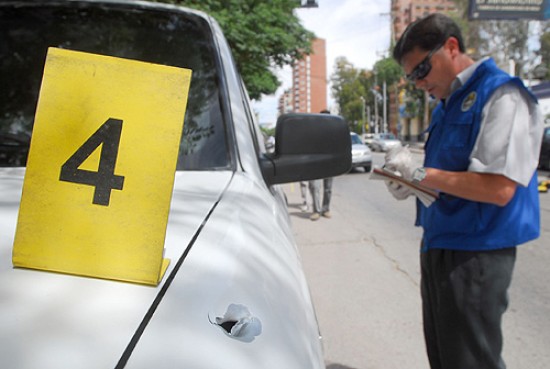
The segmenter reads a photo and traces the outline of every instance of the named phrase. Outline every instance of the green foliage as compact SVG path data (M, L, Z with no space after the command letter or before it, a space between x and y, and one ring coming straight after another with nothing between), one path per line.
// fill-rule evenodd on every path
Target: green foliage
M421 90L416 88L413 84L409 83L404 86L405 92L405 97L404 101L405 105L405 115L410 118L418 117L422 117L424 113L424 106L425 92Z
M527 47L529 20L480 20L472 21L468 19L469 0L453 0L458 10L448 15L458 24L461 29L468 54L476 60L486 55L492 56L499 65L506 66L510 59L515 61L518 69L516 73L521 76L524 68L530 62Z
M373 95L368 86L371 85L366 81L370 78L363 70L357 69L344 57L340 57L336 61L334 72L331 77L332 87L332 94L335 100L338 104L340 108L340 115L352 124L355 122L366 123L366 118L363 111L363 99L370 101L374 100Z
M271 69L276 66L280 67L291 65L293 61L302 57L303 53L311 52L311 44L314 34L303 27L293 10L300 6L300 2L295 0L272 0L268 1L254 0L156 0L160 2L173 3L204 11L216 19L220 25L232 49L233 54L251 98L259 100L262 94L273 94L281 83Z
M274 128L268 128L264 126L260 126L260 130L264 133L266 137L273 136L275 136L275 130L277 130L273 127Z
M377 108L381 117L382 113L383 102L379 99L376 99L376 95L381 96L383 82L385 81L388 88L395 85L400 82L403 72L401 68L397 62L391 58L386 58L379 61L374 65L373 71L369 71L361 69L356 69L344 56L337 59L334 71L331 77L332 87L332 94L340 108L340 115L344 117L350 123L351 129L361 133L361 127L366 124L368 118L365 111L366 107L369 107L372 115Z
M388 86L392 85L399 82L403 75L403 71L400 65L392 58L385 58L375 63L374 68L378 81L385 81Z

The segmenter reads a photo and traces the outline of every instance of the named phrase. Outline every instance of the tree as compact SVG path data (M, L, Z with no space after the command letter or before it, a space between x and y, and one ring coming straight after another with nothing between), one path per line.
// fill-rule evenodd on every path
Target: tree
M272 0L268 1L254 0L155 0L159 2L173 3L204 11L214 17L220 25L231 47L237 64L251 98L256 100L260 99L262 94L273 94L281 83L273 72L273 68L292 64L296 60L301 59L304 53L311 53L311 44L314 34L303 27L293 10L300 7L300 2L295 0Z
M529 20L480 20L470 21L468 18L468 12L469 0L454 0L458 10L455 14L450 14L460 27L463 34L468 53L476 60L485 55L492 56L500 67L504 69L508 69L508 62L512 59L516 65L515 75L521 76L532 63L534 54L530 54L528 49L529 27Z
M344 57L338 57L335 63L334 72L331 76L332 88L332 94L340 109L340 115L348 122L352 125L351 129L357 131L357 127L353 127L353 124L362 125L366 123L363 109L364 106L362 98L368 101L373 101L373 95L367 87L366 81L369 77L363 70L357 69Z
M539 54L542 60L539 68L545 68L546 72L543 79L550 79L550 27L546 27L546 28L540 37L540 49Z
M386 58L379 61L374 65L373 71L364 70L355 68L345 57L339 57L336 61L334 71L331 76L332 88L332 94L340 109L340 115L344 117L349 123L357 123L356 127L350 127L358 133L362 131L361 127L368 123L364 109L368 106L372 107L382 113L382 103L381 96L383 82L386 81L387 86L393 86L399 83L403 73L401 68L397 62L391 58Z
M377 82L380 86L381 81L385 81L388 86L399 82L403 75L403 71L400 65L392 58L386 58L376 62L374 66L374 70L376 74L377 78Z
M469 21L469 8L470 0L453 0L457 8L456 12L452 12L448 14L459 26L462 32L463 38L467 49L467 53L475 59L479 59L481 55L482 50L487 50L487 39L482 38L482 29L485 22L477 21Z
M403 71L400 65L392 58L384 58L375 63L373 70L375 74L375 89L380 90L382 93L385 86L386 93L382 96L386 103L382 105L387 110L382 110L382 116L390 118L390 98L394 101L396 101L399 91L399 86L403 76ZM395 128L397 121L390 122L388 119L384 119L384 130L393 127ZM384 100L382 100L383 104Z

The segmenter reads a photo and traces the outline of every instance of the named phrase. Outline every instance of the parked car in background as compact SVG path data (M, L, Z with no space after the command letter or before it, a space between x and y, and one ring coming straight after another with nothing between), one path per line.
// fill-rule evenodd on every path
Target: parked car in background
M366 133L362 135L363 140L364 144L371 148L371 145L375 135L374 133Z
M379 133L375 135L371 144L371 149L374 151L379 151L386 152L396 147L402 146L401 141L392 133Z
M371 151L368 146L364 144L359 135L353 132L350 132L351 141L352 159L352 168L356 168L360 167L364 168L365 172L370 172L372 165L372 155Z
M267 153L262 135L228 45L215 19L203 13L177 6L141 1L116 0L0 1L0 75L2 82L0 103L0 355L2 368L16 369L183 368L200 369L223 368L256 369L325 369L319 329L291 226L285 196L279 184L331 177L348 172L352 163L348 124L339 116L323 114L289 114L278 117L274 153ZM164 256L171 261L158 287L18 268L12 266L12 254L29 145L48 47L54 47L191 69L192 77L164 244ZM105 108L105 116L125 118L128 107L104 105L97 101L87 101L88 106L63 105L64 109L90 109L91 105ZM94 236L94 227L71 218L71 226L82 226L82 239ZM119 155L124 155L135 137L123 135ZM39 178L58 181L59 173L40 173ZM97 88L96 84L76 86L80 89ZM105 89L102 101L109 101L109 89ZM156 158L150 152L135 153L141 155ZM125 187L116 196L128 196ZM40 155L31 148L31 159ZM133 173L123 173L131 181ZM103 263L101 257L90 262ZM47 123L56 127L56 120Z
M542 142L540 155L539 160L539 168L543 169L550 170L550 126L546 126L544 129L543 138Z

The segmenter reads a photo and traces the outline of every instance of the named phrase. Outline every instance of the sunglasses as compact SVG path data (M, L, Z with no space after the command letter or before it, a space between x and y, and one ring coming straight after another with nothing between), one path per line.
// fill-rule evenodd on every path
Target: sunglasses
M443 45L442 44L431 50L425 58L414 68L412 72L404 77L409 81L414 83L418 80L423 79L429 74L432 68L431 62L431 58L433 54L439 50Z

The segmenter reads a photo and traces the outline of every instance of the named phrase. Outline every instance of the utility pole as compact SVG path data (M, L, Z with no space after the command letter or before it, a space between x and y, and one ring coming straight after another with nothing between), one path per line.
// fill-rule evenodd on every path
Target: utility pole
M383 86L383 132L386 133L387 133L388 129L387 120L387 85L385 80L384 79Z
M374 98L374 112L375 116L374 121L375 133L380 133L379 126L378 108L379 92L374 89L373 88Z
M369 125L369 128L367 133L371 133L370 132L372 128L371 127L371 113L370 106L368 106L366 107L367 111L367 121Z
M366 102L365 98L362 96L360 96L360 97L362 104L362 119L361 123L362 131L362 138L365 132L365 118Z
M371 89L374 94L374 104L375 118L374 125L375 129L375 133L379 133L379 128L378 109L378 99L379 95L378 91L375 90L377 89ZM374 86L377 86L377 72L374 68L375 82Z

